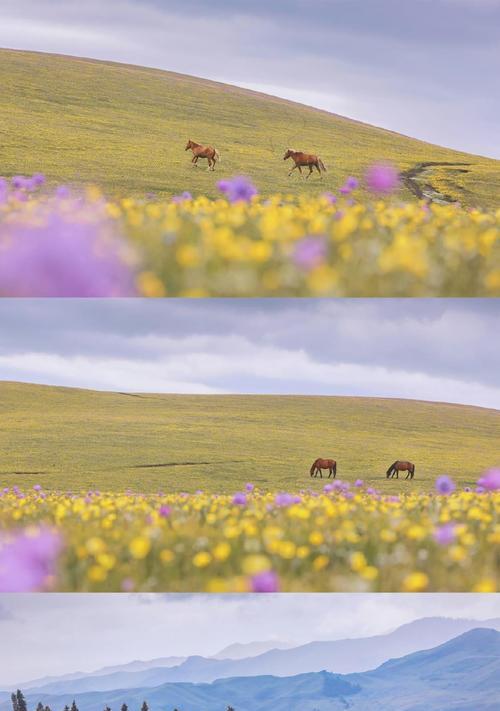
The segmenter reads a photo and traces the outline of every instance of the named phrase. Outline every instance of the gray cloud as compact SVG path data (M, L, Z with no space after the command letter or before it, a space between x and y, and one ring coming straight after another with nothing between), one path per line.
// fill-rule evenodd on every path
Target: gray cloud
M271 3L216 0L209 3L204 0L115 0L106 3L90 0L84 4L59 0L3 0L0 45L86 55L170 69L244 85L315 105L443 145L500 157L498 122L500 103L495 87L500 66L500 4L495 0L415 0L403 3L398 0L280 0Z
M500 343L500 302L496 300L411 299L267 300L129 300L0 300L0 378L106 389L169 392L230 392L332 394L405 397L483 405L500 409L500 373L497 366Z

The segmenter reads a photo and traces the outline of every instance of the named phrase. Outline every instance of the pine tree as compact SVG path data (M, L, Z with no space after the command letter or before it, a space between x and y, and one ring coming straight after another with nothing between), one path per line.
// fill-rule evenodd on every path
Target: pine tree
M142 705L141 711L149 711L149 709L148 705L146 701L144 701Z
M70 711L69 707L70 706L66 705L65 704L64 711Z
M27 711L27 706L25 698L21 690L17 690L16 694L17 700L17 711Z
M75 701L74 699L71 706L71 711L79 711Z
M44 711L51 711L51 708L47 705L46 704Z
M123 705L122 703L121 711L128 711L128 707L126 703L124 703Z
M44 707L42 703L40 702L38 702L36 709L36 711L44 711Z
M14 711L18 711L17 698L16 694L14 693L11 694L11 699L13 710Z

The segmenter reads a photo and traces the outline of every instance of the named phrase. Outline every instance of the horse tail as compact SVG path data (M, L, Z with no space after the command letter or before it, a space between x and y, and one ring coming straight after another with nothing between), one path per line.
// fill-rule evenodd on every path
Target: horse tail
M221 162L221 158L220 154L217 149L214 149L214 158L216 162Z
M397 459L389 468L386 473L387 477L395 468L397 463Z
M318 460L315 460L312 465L310 469L310 475L313 476L316 466L316 461Z
M322 158L318 158L318 161L320 168L323 172L327 172L325 165L321 159Z

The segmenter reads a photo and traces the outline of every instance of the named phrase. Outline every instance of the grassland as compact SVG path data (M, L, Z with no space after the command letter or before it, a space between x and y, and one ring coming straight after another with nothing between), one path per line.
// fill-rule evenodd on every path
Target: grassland
M204 491L222 493L235 492L249 481L266 490L295 490L310 486L319 491L325 481L309 479L310 463L318 456L335 457L339 464L339 478L353 482L358 477L386 492L432 490L436 477L446 472L462 485L472 485L485 468L500 464L500 411L470 407L399 400L330 397L252 396L129 395L4 382L0 384L0 486L42 484L46 489L73 490L89 489L154 492ZM385 470L397 458L411 459L416 465L416 478L413 482L385 480Z
M0 175L30 174L42 170L52 183L99 184L110 196L141 195L151 192L169 196L186 190L209 196L217 195L216 180L242 172L252 178L263 193L309 193L338 188L347 175L361 176L367 165L381 159L393 161L404 171L426 161L467 163L467 172L458 172L453 166L437 168L438 187L466 206L497 207L500 190L500 162L445 149L305 106L234 87L169 72L99 61L0 49L0 79L2 90L0 109L1 142ZM330 170L322 182L287 178L287 166L282 159L284 148L291 146L320 154ZM192 169L184 147L188 138L216 145L224 159L214 174ZM408 188L403 188L402 197L412 197Z

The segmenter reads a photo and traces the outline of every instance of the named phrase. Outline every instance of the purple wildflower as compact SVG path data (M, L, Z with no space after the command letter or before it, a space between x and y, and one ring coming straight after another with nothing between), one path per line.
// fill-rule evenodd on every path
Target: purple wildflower
M483 475L478 481L478 485L484 490L493 491L500 490L500 468L495 468L487 471Z
M363 480L359 479L357 479L354 485L357 487L363 487L364 483Z
M8 184L6 180L4 178L0 177L0 206L6 202L8 198Z
M254 491L254 484L250 483L247 483L245 487L246 491L249 492L249 493Z
M433 535L434 539L439 545L443 546L447 546L452 544L455 540L456 535L455 530L455 525L452 523L448 523L436 528Z
M344 195L350 194L351 192L359 187L359 180L351 175L346 181L344 185L340 188L339 192Z
M454 481L447 475L439 476L435 483L436 491L440 494L444 495L448 495L452 493L456 488Z
M244 176L237 176L229 180L223 180L218 182L217 187L227 198L232 203L241 201L246 202L250 202L254 196L258 194L257 189L249 179Z
M276 573L270 570L259 573L255 575L251 578L251 588L253 593L274 593L280 591L279 579Z
M159 511L159 515L163 518L168 518L171 516L172 510L169 506L164 505L160 507Z
M187 191L185 191L180 195L175 196L171 199L173 203L180 204L186 201L190 201L194 198L193 197L191 193Z
M248 503L247 502L246 494L242 492L237 492L233 497L232 503L236 505L244 506Z
M387 164L375 164L368 169L365 176L366 185L371 192L379 194L389 194L395 191L399 186L399 171L394 167Z
M0 232L0 295L15 297L31 296L40 297L91 297L132 296L136 293L133 275L123 259L124 246L120 239L111 231L111 226L104 220L93 222L79 220L67 212L54 210L47 215L42 214L40 220L25 223L20 221L7 224Z
M282 507L286 507L291 505L295 503L294 498L291 494L287 493L278 493L275 498L275 505Z
M306 270L313 269L321 264L325 260L327 253L326 243L323 238L308 236L299 241L296 245L293 255L293 260L296 265Z
M332 205L337 203L337 198L333 193L329 192L326 192L321 196L325 199Z
M45 588L55 573L57 560L62 547L61 541L58 535L49 529L41 528L34 534L25 531L15 534L13 538L0 539L0 592L35 592Z

